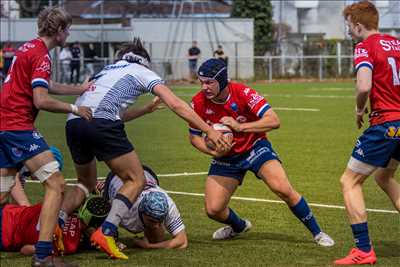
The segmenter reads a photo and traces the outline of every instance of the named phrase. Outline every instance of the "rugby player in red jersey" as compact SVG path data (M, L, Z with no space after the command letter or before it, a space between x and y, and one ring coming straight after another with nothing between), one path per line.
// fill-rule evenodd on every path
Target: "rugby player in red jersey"
M369 115L370 127L358 138L347 167L340 180L346 209L354 238L356 247L351 250L348 256L333 262L338 265L371 264L376 263L376 255L370 241L368 230L367 216L362 189L362 185L368 176L375 172L375 178L378 184L390 198L396 209L400 211L400 185L394 178L394 174L399 165L400 155L400 41L392 36L378 32L379 13L374 5L367 0L347 6L344 10L343 14L349 29L349 33L354 41L358 42L354 52L354 64L357 77L356 108L356 122L359 129L364 124L363 117L367 110L366 105L369 97L371 111Z
M0 251L19 251L25 255L32 255L35 251L35 244L37 243L39 236L39 219L42 208L42 204L38 204L31 206L23 206L12 204L7 204L2 208L0 208ZM83 228L80 220L76 214L69 217L62 231L63 238L62 239L61 244L55 244L56 250L60 249L64 255L75 253L78 249Z
M57 266L66 264L52 257L52 240L63 195L64 187L64 179L60 171L59 167L42 135L35 128L34 123L39 110L43 110L61 113L73 113L86 119L91 119L91 110L87 107L80 107L59 101L49 96L49 92L55 94L80 94L85 91L88 85L75 87L50 82L51 66L49 51L58 46L63 46L69 34L69 28L71 24L71 16L62 9L57 7L43 9L38 16L38 33L39 37L24 44L17 51L0 91L0 196L0 201L4 200L15 183L15 177L17 170L24 164L31 173L41 181L45 188L45 194L43 202L43 207L40 217L40 232L35 254L32 259L32 266L46 266L51 263Z
M246 85L227 81L227 68L222 60L214 59L209 59L200 66L198 74L201 85L201 91L192 98L192 107L196 113L209 124L222 123L230 127L233 131L233 148L227 153L220 153L208 147L200 130L190 125L190 138L192 145L202 152L213 156L205 187L205 208L208 216L212 219L227 225L217 230L213 235L213 239L219 240L231 238L249 230L252 226L250 221L240 218L228 205L232 195L241 183L247 171L251 171L260 179L276 194L285 201L295 216L299 218L312 234L316 243L322 246L331 246L335 243L326 233L322 232L306 201L291 185L278 157L266 136L266 132L279 128L280 122L278 117L264 97Z

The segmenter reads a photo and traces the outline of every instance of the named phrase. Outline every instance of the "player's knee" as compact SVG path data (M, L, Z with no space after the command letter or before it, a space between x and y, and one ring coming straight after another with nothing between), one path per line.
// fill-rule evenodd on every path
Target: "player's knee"
M219 207L215 205L206 205L206 213L209 218L213 219L217 217L221 214L224 209Z
M141 190L143 190L145 185L146 180L143 171L142 173L132 172L126 172L124 176L125 179L122 180L128 181L134 184L135 184L135 186Z
M45 184L46 190L50 190L56 193L61 195L64 194L65 190L65 185L66 187L65 181L61 173L62 172L56 172L45 180Z

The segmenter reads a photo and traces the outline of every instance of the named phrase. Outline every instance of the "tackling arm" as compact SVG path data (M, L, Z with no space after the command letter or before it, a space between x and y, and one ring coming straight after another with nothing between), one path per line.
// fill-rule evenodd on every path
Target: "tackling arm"
M50 97L48 93L48 89L41 87L37 87L33 89L33 101L36 108L42 110L59 113L72 113L85 119L90 120L92 116L92 113L90 108L82 106L78 107L74 105L66 103Z
M226 151L230 149L230 145L223 137L222 133L215 130L203 121L198 114L193 111L186 102L174 95L171 90L167 87L161 84L158 84L154 87L153 92L160 97L165 104L175 113L182 118L191 124L195 126L203 132L206 133L210 140L211 140L216 144L219 151Z
M155 97L151 102L144 106L139 108L131 108L125 111L122 116L122 120L125 122L127 122L133 120L146 114L154 112L156 109L161 108L159 105L162 101L159 97Z
M31 206L31 205L25 192L23 188L19 177L19 173L17 173L15 180L15 184L11 191L11 196L18 205L25 206Z
M50 82L49 93L56 95L80 95L90 88L90 86L95 82L93 81L89 82L89 78L87 78L83 83L77 86L71 85L67 85L51 81Z

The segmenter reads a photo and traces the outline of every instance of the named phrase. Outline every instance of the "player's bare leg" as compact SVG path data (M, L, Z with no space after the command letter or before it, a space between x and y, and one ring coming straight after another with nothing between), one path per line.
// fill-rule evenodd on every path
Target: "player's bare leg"
M213 235L213 239L217 240L228 239L232 238L238 234L247 231L251 228L251 224L249 221L241 219L233 210L228 207L228 204L239 184L239 180L230 177L214 176L208 176L205 187L205 207L207 215L209 218L228 225L217 230Z
M307 228L312 233L315 242L319 245L326 247L333 246L335 242L326 233L322 232L305 199L292 187L284 170L281 164L278 160L271 160L264 163L258 172L258 176L261 177L265 184L279 197L286 202L289 207L294 214Z
M90 162L82 165L74 164L75 168L77 174L78 184L66 192L64 200L62 204L60 214L60 219L64 224L67 219L68 215L72 213L75 209L79 207L87 197L89 193L93 191L96 185L97 177L96 160L94 159Z
M0 168L0 206L6 203L7 201L11 191L15 184L15 179L17 171L13 168Z
M369 237L367 219L367 214L362 190L362 186L369 174L361 174L353 171L349 168L346 169L340 180L346 209L356 243L357 248L353 248L347 256L334 262L337 265L362 264L364 263L373 264L376 262L376 256L371 244ZM360 162L359 164L364 164Z
M378 168L374 174L375 181L388 196L392 202L395 208L400 212L400 186L399 182L397 182L394 176L398 163L397 164L396 168L383 168Z
M362 186L365 180L368 176L354 172L347 168L346 169L340 180L344 199L344 202L349 220L351 224L355 224L365 222L367 221L367 214L363 194L362 190Z
M55 160L52 153L48 150L47 150L31 158L24 162L25 166L29 169L32 174L40 180L45 188L45 195L43 201L40 217L40 229L38 241L36 245L36 252L32 264L41 263L36 260L38 259L44 259L53 254L53 244L52 246L53 236L56 228L58 215L63 197L65 184L64 178L59 170L58 164Z
M117 232L117 228L120 223L123 216L130 209L140 193L143 189L145 184L145 177L142 165L137 155L134 151L128 153L108 161L106 163L114 174L120 177L124 184L119 191L112 203L112 207L110 212L102 226L91 236L91 241L98 246L109 255L114 258L123 259L128 259L128 257L119 250L115 243L114 236Z
M301 199L301 195L296 191L294 189L291 185L285 172L282 166L279 161L275 160L270 160L263 164L258 173L258 176L261 177L265 184L280 198L284 201L291 207L296 205Z

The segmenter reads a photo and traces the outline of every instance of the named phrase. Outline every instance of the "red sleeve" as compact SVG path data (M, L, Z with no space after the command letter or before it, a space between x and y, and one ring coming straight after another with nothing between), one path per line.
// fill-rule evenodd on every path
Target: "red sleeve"
M51 74L51 62L50 58L48 54L46 54L42 56L38 56L33 58L32 69L32 78L31 82L32 88L33 89L40 86L40 87L49 88L49 82Z
M361 67L367 67L373 70L374 64L371 52L369 48L364 42L360 42L355 48L354 53L354 68L356 73Z
M242 98L246 103L251 112L260 118L264 115L267 110L271 108L269 104L265 98L256 91L253 89L246 87L243 91L243 98Z
M200 101L198 101L198 98L194 97L193 97L191 102L190 105L191 107L194 111L196 113L201 117L202 117L201 109L202 111L202 105ZM195 135L202 135L202 131L195 126L193 124L189 123L189 130L190 134Z

